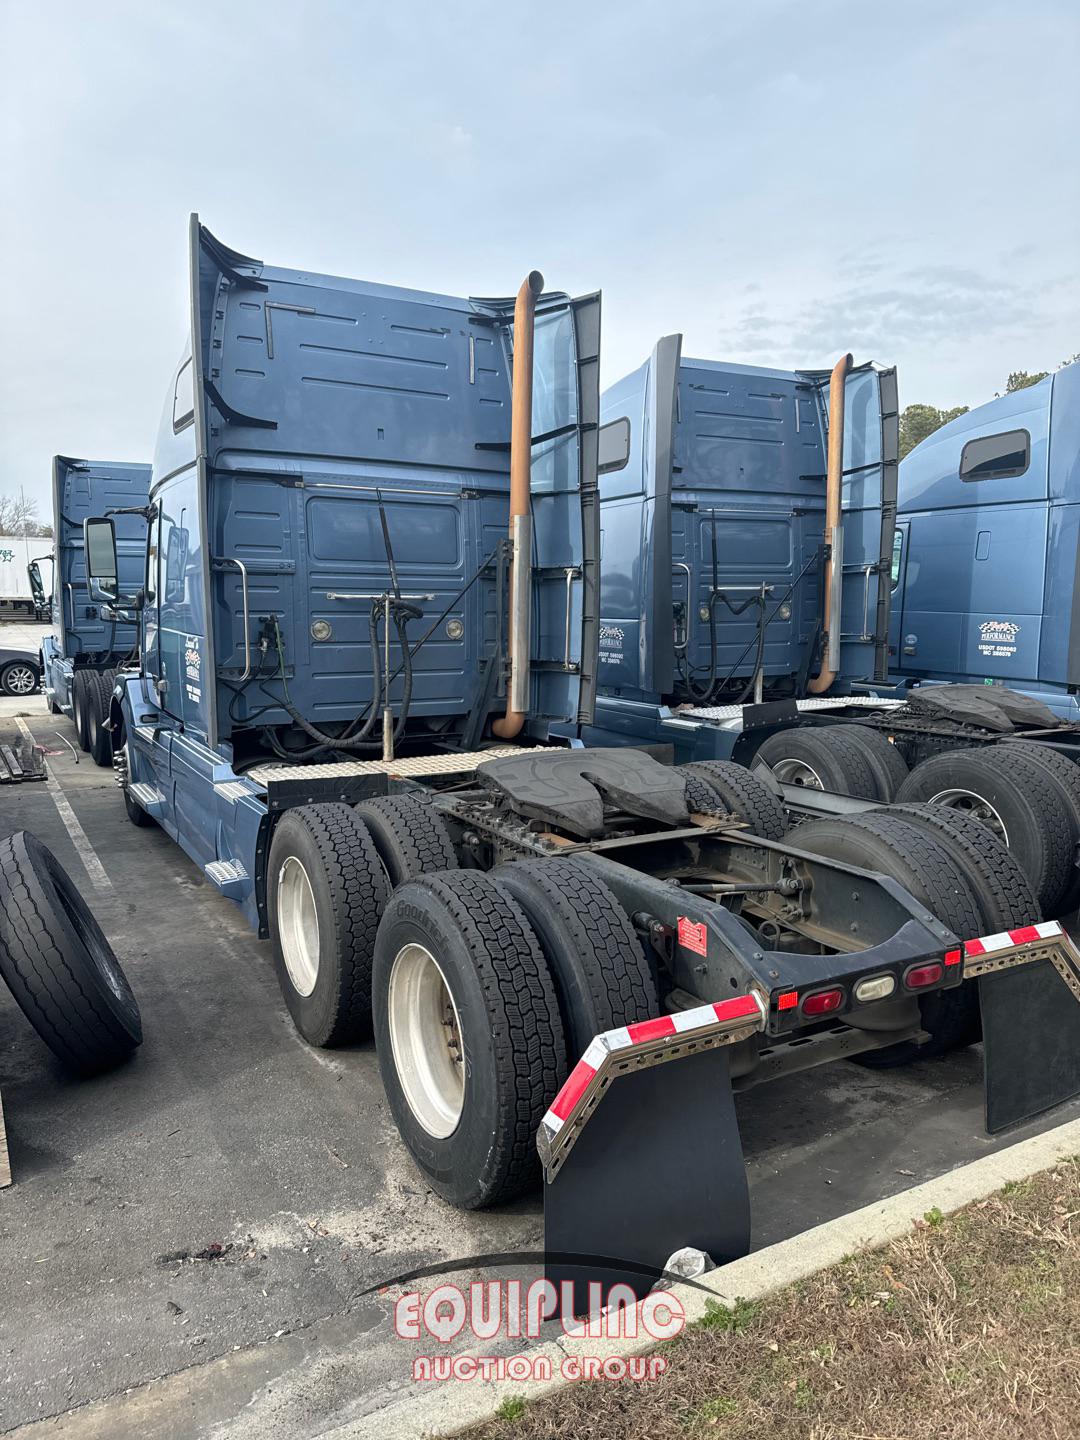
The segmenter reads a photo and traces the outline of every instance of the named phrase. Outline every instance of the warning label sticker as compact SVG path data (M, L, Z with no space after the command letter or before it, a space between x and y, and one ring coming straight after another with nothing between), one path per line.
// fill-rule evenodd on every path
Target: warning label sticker
M684 948L702 956L707 955L707 930L704 923L696 923L685 917L678 917L678 943Z

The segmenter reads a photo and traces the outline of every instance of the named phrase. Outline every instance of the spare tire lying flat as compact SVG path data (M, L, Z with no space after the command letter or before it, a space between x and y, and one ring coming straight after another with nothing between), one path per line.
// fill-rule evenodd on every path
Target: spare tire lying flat
M81 1073L95 1073L120 1063L142 1042L142 1028L137 1002L118 962L98 923L53 854L29 832L19 832L0 842L0 971L15 999L44 1042L66 1066Z
M990 826L1014 854L1030 880L1045 914L1055 916L1070 879L1071 841L1075 825L1063 790L1047 770L1025 757L1011 745L996 745L982 749L966 749L946 752L923 761L909 775L896 796L898 803L934 803L957 809Z

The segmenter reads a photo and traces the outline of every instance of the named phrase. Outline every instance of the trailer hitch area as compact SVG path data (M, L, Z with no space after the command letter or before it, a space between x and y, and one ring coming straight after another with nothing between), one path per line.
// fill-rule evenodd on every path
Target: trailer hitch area
M1080 950L1058 921L1049 921L966 941L960 949L946 953L946 965L961 965L964 978L978 980L983 1036L985 1123L987 1131L994 1135L1080 1095Z
M729 1070L729 1048L765 1029L766 1001L756 989L732 998L603 1033L594 1038L551 1105L536 1135L544 1175L545 1273L557 1298L552 1313L566 1320L602 1309L613 1285L622 1285L642 1299L662 1276L667 1258L683 1246L693 1246L720 1264L748 1252L750 1236L749 1196Z

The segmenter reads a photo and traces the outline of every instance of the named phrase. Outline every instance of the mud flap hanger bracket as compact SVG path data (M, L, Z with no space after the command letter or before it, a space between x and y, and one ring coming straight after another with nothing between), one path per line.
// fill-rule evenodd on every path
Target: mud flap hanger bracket
M536 1141L547 1185L553 1181L613 1081L634 1072L705 1051L733 1045L765 1030L768 1002L755 990L745 995L631 1025L597 1035L574 1068L541 1123Z

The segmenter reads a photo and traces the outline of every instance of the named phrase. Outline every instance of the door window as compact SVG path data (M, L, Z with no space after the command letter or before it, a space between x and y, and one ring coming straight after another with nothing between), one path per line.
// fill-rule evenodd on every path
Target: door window
M904 532L901 527L894 528L891 568L891 589L896 589L900 579Z

